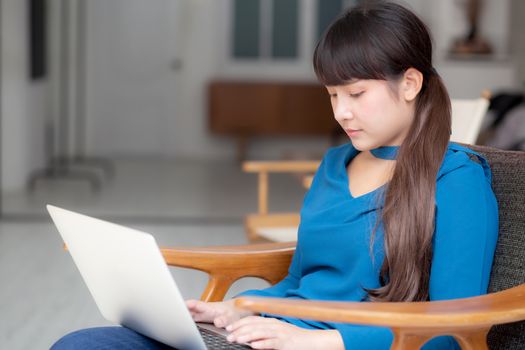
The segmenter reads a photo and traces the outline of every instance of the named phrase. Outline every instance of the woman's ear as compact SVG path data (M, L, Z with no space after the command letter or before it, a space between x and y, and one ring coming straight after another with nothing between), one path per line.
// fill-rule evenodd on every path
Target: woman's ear
M405 71L402 83L402 95L407 102L413 101L416 98L422 87L423 81L423 74L418 70L414 68L409 68Z

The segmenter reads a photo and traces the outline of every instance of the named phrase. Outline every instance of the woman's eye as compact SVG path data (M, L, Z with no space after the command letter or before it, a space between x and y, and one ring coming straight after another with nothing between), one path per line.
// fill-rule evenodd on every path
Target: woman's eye
M365 92L363 90L362 92L351 94L350 95L351 97L356 98L360 96Z
M337 94L335 93L330 94L329 92L329 97L332 98L336 98L337 96Z

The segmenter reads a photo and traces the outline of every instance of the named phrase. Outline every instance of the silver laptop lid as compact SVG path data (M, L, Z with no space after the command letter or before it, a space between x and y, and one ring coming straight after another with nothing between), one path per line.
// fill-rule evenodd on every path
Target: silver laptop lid
M206 349L205 345L154 239L150 234L76 213L53 206L48 204L47 208L52 218L101 313L107 320L130 328L142 334L179 349Z

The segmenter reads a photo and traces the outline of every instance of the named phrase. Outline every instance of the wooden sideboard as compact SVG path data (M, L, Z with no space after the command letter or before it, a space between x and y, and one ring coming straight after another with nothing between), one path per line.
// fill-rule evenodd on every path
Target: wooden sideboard
M238 158L244 160L249 139L254 137L323 135L333 137L338 134L340 128L334 119L328 95L324 87L316 83L300 82L259 82L237 81L214 81L209 84L208 98L209 104L209 128L212 134L235 137L238 143Z

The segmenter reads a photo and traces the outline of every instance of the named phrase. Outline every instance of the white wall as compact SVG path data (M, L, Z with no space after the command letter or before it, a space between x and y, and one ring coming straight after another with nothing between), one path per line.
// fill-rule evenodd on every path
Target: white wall
M430 27L435 41L435 50L438 57L445 56L450 47L453 40L459 37L463 37L468 32L468 24L463 6L467 1L445 0L436 1L418 0L414 0L422 3L421 8L421 16ZM508 45L510 5L510 0L484 0L483 5L479 31L480 35L488 40L497 54L502 55L508 54Z
M3 193L20 189L25 185L28 174L35 169L42 167L44 162L43 143L43 126L48 111L47 102L47 83L43 82L33 83L29 81L28 65L27 20L27 14L26 1L14 0L2 0L1 5L1 30L2 36L1 59L2 63L1 72L1 108L1 142L2 162L1 166L2 176L2 189Z
M174 96L176 103L175 110L172 114L175 121L165 123L162 131L157 136L165 141L149 147L149 152L137 152L137 146L140 142L137 137L117 137L129 130L131 135L143 116L137 115L134 120L128 120L133 111L127 112L128 123L118 122L108 105L107 100L112 92L107 90L112 76L100 66L105 61L114 60L109 46L103 47L95 42L94 36L100 36L106 30L119 27L119 23L110 23L105 19L102 6L96 7L101 2L92 0L88 18L89 22L88 27L92 37L88 39L88 150L90 154L100 156L156 155L162 157L233 158L237 146L232 138L216 137L209 133L207 123L207 86L210 80L219 78L240 79L273 79L314 80L310 61L314 43L312 38L314 27L311 22L314 0L300 1L303 8L300 24L303 28L310 28L311 34L303 37L300 46L300 60L275 63L271 65L263 63L237 62L233 63L229 57L230 12L230 0L177 0L179 13L174 18L178 32L173 33L176 38L176 55L182 62L182 68L174 78L178 81L175 87ZM259 140L255 140L250 148L255 157L277 157L282 148L302 149L306 147L317 149L326 145L326 140L320 138L312 146L312 138L297 138L296 142ZM168 128L172 137L161 135ZM107 133L112 130L113 139L108 139ZM101 102L107 105L101 107Z
M207 121L207 84L220 70L218 62L218 30L223 22L222 11L225 0L181 0L180 13L178 17L181 22L178 28L182 33L177 36L177 55L182 62L182 68L178 74L177 105L175 115L177 126L173 131L173 140L169 145L169 154L174 157L221 158L231 157L234 153L234 146L232 140L212 137L208 132Z
M521 88L521 91L525 91L525 41L524 37L525 31L525 1L521 0L512 0L511 7L510 30L510 41L512 45L510 52L514 55L518 66L518 71L516 75L518 84Z
M207 122L206 85L212 78L314 80L310 64L313 47L313 15L315 0L300 0L303 11L299 21L302 28L312 28L300 41L300 59L296 62L281 62L270 65L246 62L232 62L229 58L229 45L230 17L229 0L179 0L181 14L176 24L177 50L183 63L183 68L179 73L176 114L174 126L162 131L172 136L164 138L157 148L157 155L164 157L233 158L236 148L233 139L209 135ZM46 120L51 119L51 106L56 104L56 93L50 93L48 81L30 82L28 78L27 45L27 2L18 0L1 0L2 64L2 128L1 132L2 172L2 188L5 193L22 188L31 172L44 166L44 127ZM481 33L490 40L502 58L494 61L476 62L451 61L443 58L452 38L464 33L461 16L454 0L431 1L421 0L404 0L428 22L436 40L436 64L448 85L453 97L476 97L481 89L488 88L496 92L498 88L517 87L525 80L525 43L521 35L525 31L523 18L525 2L518 0L487 1ZM282 152L315 154L328 145L326 139L296 138L292 141L281 139L255 139L249 152L253 158L274 158L282 156ZM88 136L88 150L95 155L107 156L115 155L98 146L103 145L95 128L91 128L91 132ZM133 150L134 140L123 138L121 148ZM105 128L104 119L97 119L97 128ZM58 69L55 62L50 62L52 71Z
M296 62L281 62L270 65L246 62L232 62L229 58L230 0L179 0L181 13L176 24L177 50L183 63L183 68L178 74L177 104L173 127L163 129L173 137L165 137L156 147L156 155L163 157L233 158L236 149L234 139L209 135L207 124L206 86L209 80L217 78L314 80L311 65L311 54L314 44L312 23L315 0L300 0L303 9L299 24L304 28L312 28L300 41L300 59ZM46 83L31 84L27 79L27 46L23 38L26 38L26 2L17 0L3 0L2 5L2 116L3 188L8 190L22 187L31 169L43 166L43 126L49 110ZM464 32L455 0L428 1L424 0L404 0L428 22L438 45L436 63L454 97L478 96L481 88L494 88L516 84L515 64L512 59L493 62L452 62L442 59L451 39ZM516 10L523 11L523 2L519 0L501 0L496 2L487 0L486 19L482 32L495 46L499 53L505 54L510 51L505 37L509 31L506 19L510 11L516 23L523 28L523 20ZM292 141L284 139L255 139L250 150L250 156L257 158L273 158L281 156L283 151L291 153L315 153L327 146L327 139L297 138ZM101 139L100 131L106 128L104 115L88 120L88 150L90 154L102 156L132 155L137 153L116 152L106 140ZM135 151L136 140L119 136L119 149ZM88 113L92 112L97 102L93 100L88 105ZM521 40L520 35L510 33L513 41ZM516 7L509 11L509 1ZM525 69L521 62L521 78ZM124 127L120 121L117 126Z
M408 4L425 22L430 28L434 43L434 64L449 90L449 94L454 98L478 98L483 90L489 90L493 92L517 86L516 72L519 61L509 48L511 42L515 45L516 41L509 40L510 29L509 18L512 12L511 1L519 2L522 6L525 2L521 0L485 0L483 5L479 31L480 35L490 43L494 51L494 57L490 59L464 60L448 58L448 53L454 40L464 36L468 30L468 23L466 19L464 6L467 1L445 0L434 1L424 0L399 0L400 3ZM519 16L521 21L525 12L520 12Z
M506 58L501 60L484 61L438 60L435 65L439 73L443 79L451 97L452 98L473 98L480 97L483 91L487 90L493 94L495 94L503 90L516 89L518 82L516 75L516 59Z
M300 0L301 11L300 24L305 34L300 39L298 60L268 63L253 61L233 61L229 58L231 23L231 0L181 0L178 29L184 34L178 36L177 50L183 62L183 68L178 74L177 104L175 113L176 123L172 129L173 135L156 154L163 156L208 158L221 157L232 157L235 153L235 139L210 135L207 125L207 111L206 88L210 79L315 80L311 65L311 56L315 41L314 24L316 0ZM460 8L455 0L428 1L424 0L402 0L427 21L434 35L436 44L436 65L448 86L452 96L457 98L478 97L483 89L497 90L503 87L516 85L515 72L515 62L510 58L481 62L462 62L445 59L451 40L465 33L466 25ZM274 158L282 156L282 152L295 153L318 153L327 146L328 140L321 138L298 138L291 141L285 138L268 140L268 138L254 139L249 148L249 156L255 158ZM508 55L508 32L509 0L487 1L482 22L481 33L492 43L499 56ZM104 144L101 134L91 133L89 137L92 151L111 156L111 151L100 146ZM123 142L121 149L133 150L134 139L130 138L127 147ZM109 121L98 118L98 129L104 129Z

